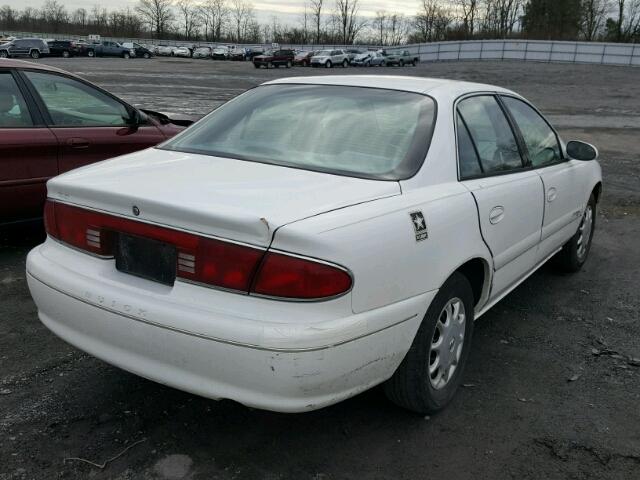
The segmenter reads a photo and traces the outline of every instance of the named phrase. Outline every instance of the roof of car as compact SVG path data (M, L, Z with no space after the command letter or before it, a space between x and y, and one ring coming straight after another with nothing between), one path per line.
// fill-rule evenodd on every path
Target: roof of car
M65 75L76 76L71 73L58 68L43 64L20 60L11 59L5 58L0 58L0 68L30 69L38 70L51 71L62 73L67 74Z
M503 88L490 85L446 79L419 77L382 75L337 75L333 76L311 76L282 78L263 83L265 84L308 84L354 86L389 89L421 93L432 93L442 88L452 87L458 92L492 91L511 92Z

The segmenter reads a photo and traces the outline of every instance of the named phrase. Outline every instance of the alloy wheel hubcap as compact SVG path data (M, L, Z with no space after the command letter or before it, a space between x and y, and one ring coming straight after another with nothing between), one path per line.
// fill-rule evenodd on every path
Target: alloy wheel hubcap
M577 247L577 254L579 259L581 260L585 257L589 244L591 236L591 232L593 224L593 211L591 205L588 205L583 216L578 232Z
M448 301L442 310L438 318L431 343L428 360L428 369L431 386L438 391L445 387L453 376L459 364L464 344L466 321L466 316L464 304L461 299L454 297Z

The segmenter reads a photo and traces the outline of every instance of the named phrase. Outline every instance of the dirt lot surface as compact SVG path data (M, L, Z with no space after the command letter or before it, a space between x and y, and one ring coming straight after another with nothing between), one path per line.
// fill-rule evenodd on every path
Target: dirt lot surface
M545 266L478 321L464 384L448 410L426 419L395 408L378 388L322 411L290 415L253 410L229 401L215 402L177 391L118 370L63 343L40 324L25 282L24 255L43 238L39 228L21 228L3 233L0 242L0 479L317 479L408 478L491 479L640 479L640 68L524 63L468 63L423 64L416 68L377 68L365 72L445 77L491 83L515 89L537 104L560 128L563 137L588 140L600 147L605 192L599 208L591 257L580 274L561 276ZM174 59L131 60L79 59L43 60L74 72L135 103L167 112L201 114L264 80L287 75L355 73L352 69L317 70L301 69L255 70L250 64ZM68 457L78 457L102 464L128 447L132 447L102 469Z

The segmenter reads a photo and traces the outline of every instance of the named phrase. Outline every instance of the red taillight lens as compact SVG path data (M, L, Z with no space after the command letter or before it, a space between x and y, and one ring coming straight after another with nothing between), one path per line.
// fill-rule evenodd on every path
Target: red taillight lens
M45 205L45 224L48 235L79 249L99 255L113 256L119 233L139 236L174 245L177 251L176 277L187 280L232 290L276 297L295 299L320 299L337 296L346 292L351 288L352 278L347 272L337 267L316 261L272 252L265 253L264 249L224 241L73 206L48 200Z
M336 296L345 293L351 288L352 278L347 272L337 267L314 261L277 253L268 252L265 257L256 276L251 293L276 297L299 299L318 299Z

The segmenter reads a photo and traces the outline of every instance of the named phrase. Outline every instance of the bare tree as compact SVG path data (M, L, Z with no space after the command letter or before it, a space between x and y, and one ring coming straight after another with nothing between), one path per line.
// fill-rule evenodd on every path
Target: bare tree
M211 32L210 39L215 41L221 39L223 29L227 21L229 10L225 0L205 0L199 7L200 16L205 28L205 36L209 36L208 32Z
M50 25L51 25L54 32L58 32L62 25L68 22L68 14L65 7L56 0L46 0L41 11L43 19Z
M415 29L415 41L424 42L440 41L445 39L445 35L447 30L453 21L452 15L450 11L442 6L438 0L422 0L421 6L414 19L413 25Z
M247 26L252 19L253 21L253 5L243 0L232 0L230 8L231 17L235 28L235 42L241 42L243 38L243 31L245 31Z
M603 25L608 6L606 0L582 0L581 13L580 31L585 40L589 41L593 41Z
M458 7L460 8L461 14L462 27L464 31L466 36L471 37L474 35L478 13L478 0L457 0Z
M172 9L172 0L138 0L138 3L135 9L142 18L150 27L151 31L156 33L160 37L164 35L169 29L171 24L175 18Z
M387 11L380 10L375 12L375 17L372 22L372 26L376 33L377 39L377 43L382 46L387 44L386 37Z
M359 0L336 0L335 9L336 11L335 16L339 25L341 41L345 46L353 43L358 34L367 23L358 17L359 7Z
M190 40L192 37L199 24L199 12L197 7L192 0L177 0L175 4L181 17L182 28L185 39Z
M323 0L310 0L311 15L315 28L315 43L319 44L321 43L322 23L322 18Z

